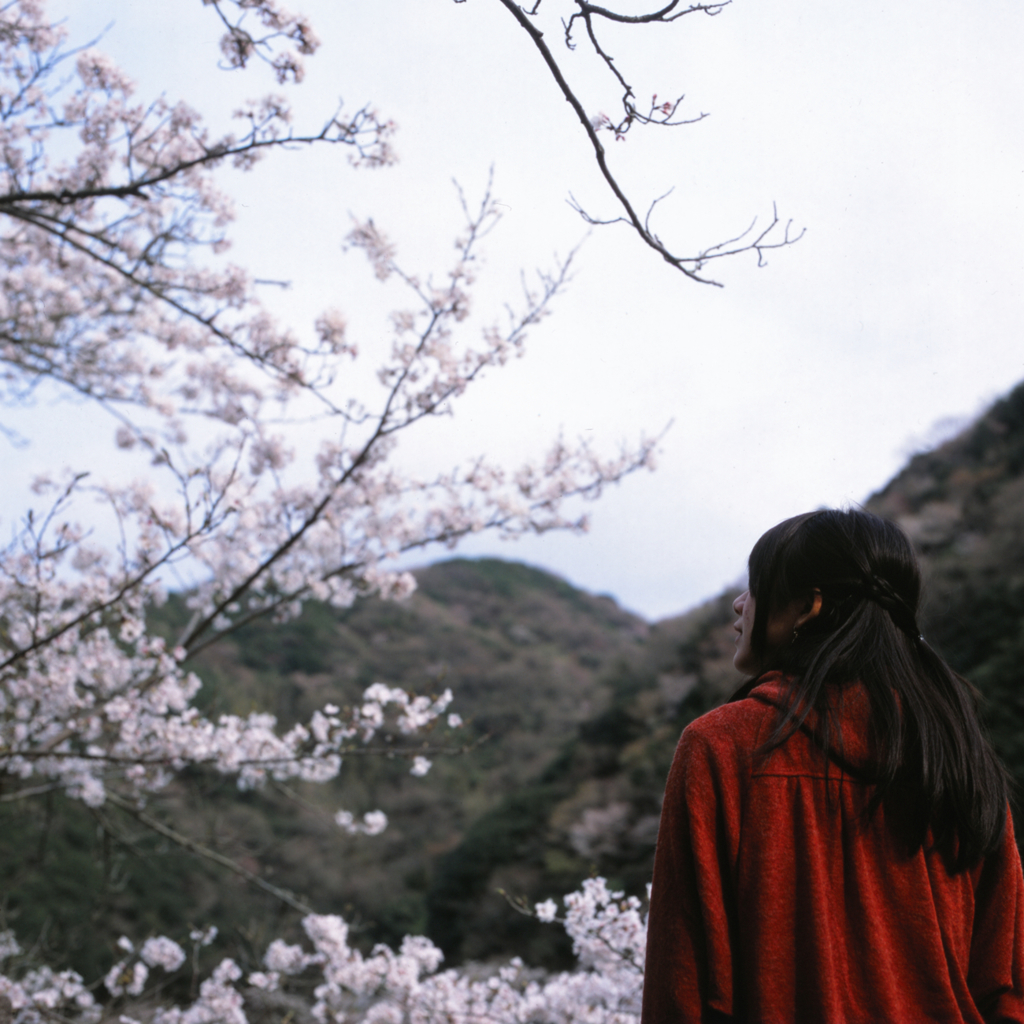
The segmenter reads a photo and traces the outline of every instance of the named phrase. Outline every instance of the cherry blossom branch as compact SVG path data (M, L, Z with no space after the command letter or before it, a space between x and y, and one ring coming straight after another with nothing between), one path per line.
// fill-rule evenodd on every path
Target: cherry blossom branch
M158 343L197 353L223 343L281 387L314 394L333 416L344 412L328 402L322 384L329 383L310 363L337 355L329 343L307 349L286 333L275 333L236 268L218 275L194 268L186 257L202 246L219 251L227 244L221 228L231 217L230 204L210 186L209 172L227 159L246 170L268 149L339 143L355 148L355 163L381 167L394 160L387 140L395 127L366 106L347 118L338 109L316 133L295 132L290 126L291 113L281 97L268 97L235 112L249 127L244 137L210 141L195 111L161 98L146 107L132 105L132 83L106 58L92 50L60 51L60 29L23 21L9 22L10 14L1 12L8 59L3 73L20 84L17 93L0 112L0 137L6 164L0 178L0 209L16 226L33 227L54 239L48 248L20 231L0 233L0 261L7 264L6 287L17 309L37 309L38 325L0 324L0 358L14 370L5 384L13 391L20 374L27 374L29 390L43 373L90 396L134 402L151 409L167 407L166 399L154 403L145 367L126 353L124 324L134 323ZM77 153L51 173L45 142L50 134L82 129ZM290 38L305 38L296 21L267 0L246 0L239 8L294 34ZM49 81L63 60L76 53L79 87L68 95ZM83 332L63 329L83 313L83 298L94 315L89 344L79 349ZM26 245L38 250L34 268L25 268L18 260ZM228 317L247 305L256 312L247 322ZM138 291L125 304L126 292L104 270ZM229 408L196 410L235 416L238 402ZM101 348L96 327L107 328L109 343ZM198 379L215 380L218 371L214 364ZM83 258L77 265L66 257L73 250ZM56 96L67 96L62 110L55 109ZM182 393L200 393L186 382ZM21 10L22 0L3 11Z
M412 747L354 745L336 744L332 749L342 757L380 757L410 760L427 756L462 756L475 750L493 737L493 733L487 733L470 742L456 745L433 745L424 742ZM181 761L180 753L157 756L121 756L104 752L95 752L40 750L6 750L0 747L0 756L13 755L26 762L42 759L83 761L118 766L137 765L141 767L176 767ZM254 758L234 758L231 764L238 769L254 768L271 772L277 768L295 764L296 755L292 753ZM0 803L21 800L62 788L59 784L25 788L10 794L0 796ZM193 767L217 767L222 759L215 756L191 758L188 763ZM275 788L279 788L284 784L274 779Z
M0 803L14 802L57 791L64 787L58 783L52 783L50 784L21 788L12 793L7 793L0 795Z
M357 356L340 313L329 309L314 322L315 342L300 342L262 311L247 275L235 267L215 272L197 263L197 254L223 251L231 203L213 187L212 168L228 159L244 170L269 149L334 141L352 145L353 163L386 164L390 127L366 107L349 121L336 114L318 136L293 133L284 101L271 96L238 112L249 125L242 139L210 140L195 111L162 98L138 105L130 82L110 60L90 49L61 51L63 29L46 22L41 0L0 0L0 353L6 397L22 401L46 378L89 398L117 418L117 447L150 457L148 477L122 486L37 480L35 493L56 495L45 515L26 515L23 530L0 553L0 752L1 804L62 790L85 805L117 841L135 842L120 815L237 875L307 916L303 924L313 951L275 939L247 985L268 991L310 967L323 972L309 1012L317 1019L457 1021L473 1024L503 1020L633 1021L639 1009L640 973L630 957L643 927L634 905L592 879L564 917L582 969L530 984L514 962L483 982L438 969L442 955L422 936L364 955L347 944L347 926L147 812L143 802L188 766L205 766L247 789L335 779L346 757L404 756L414 777L427 774L432 756L463 753L479 745L448 739L462 719L447 712L452 692L416 695L375 682L350 709L328 704L288 730L267 712L206 718L194 704L202 682L183 663L189 653L260 617L288 618L311 597L347 608L358 594L404 595L415 581L386 567L393 556L491 528L503 536L586 527L586 517L565 503L592 499L629 473L651 465L657 438L608 458L559 439L540 460L510 472L483 459L424 480L398 472L391 457L402 432L447 409L470 385L517 354L567 280L571 257L525 288L523 307L472 344L465 339L479 244L499 219L489 191L472 211L459 192L466 223L454 267L436 279L409 274L372 220L357 224L348 241L367 255L379 277L398 276L414 307L394 313L391 353L382 360L374 399L335 398L340 361ZM124 952L102 981L113 1001L102 1007L74 971L24 965L12 932L0 932L0 1010L27 1024L91 1024L140 998L159 1024L245 1023L242 970L226 958L198 985L198 952L215 934L195 929L192 1006L169 1007L148 979L151 967L174 973L188 960L183 948L167 936L118 943ZM268 0L208 0L224 28L222 55L229 68L267 59L280 80L296 80L317 43L307 23ZM160 576L185 563L198 581L185 598L194 614L177 649L150 633L146 613L164 597ZM388 824L383 811L336 811L333 822L347 834L377 835ZM310 421L340 425L302 467L288 441L300 434L307 455ZM103 496L114 541L92 510L84 527L73 520L88 494ZM185 416L212 421L201 442L188 441ZM73 55L77 78L57 71ZM652 104L650 123L673 118ZM320 399L312 418L300 396Z
M623 15L581 0L574 0L578 9L564 24L566 44L572 47L572 27L576 19L582 19L596 53L611 71L623 89L624 119L616 124L602 115L589 117L580 99L568 83L561 67L544 39L544 34L532 20L540 5L538 1L529 11L514 0L499 0L531 39L564 97L569 103L586 133L602 176L625 214L611 219L589 216L573 198L570 205L591 225L623 223L631 227L644 243L660 255L663 260L693 281L721 287L721 283L701 274L710 261L750 252L757 253L759 267L764 264L764 252L792 245L804 235L804 229L794 235L788 221L781 238L769 238L780 222L776 214L768 227L742 245L733 245L750 235L754 226L735 238L709 246L692 256L680 255L672 251L650 227L649 218L657 201L651 205L646 218L642 218L611 170L605 149L598 136L598 130L608 128L621 140L633 123L675 125L701 120L705 115L681 121L672 120L682 98L658 105L656 95L647 114L642 114L635 105L632 88L598 41L593 25L594 16L626 24L670 22L690 13L718 14L726 3L692 5L679 11L675 2L647 15Z
M273 885L228 857L213 850L159 821L116 793L108 789L106 794L107 800L134 818L149 829L166 838L197 856L217 864L236 874L293 909L305 914L315 913L311 908L288 891Z
M476 342L466 338L479 245L499 220L489 185L477 208L458 195L466 221L453 266L443 275L419 277L399 266L394 247L371 220L354 225L348 244L365 252L379 279L396 276L413 298L412 308L395 311L391 349L380 365L376 399L338 401L331 390L339 360L357 356L340 312L329 310L315 321L317 343L304 346L265 317L241 271L207 272L190 262L199 247L218 247L230 211L209 180L211 144L193 111L162 99L146 108L132 106L130 82L103 56L84 50L77 59L78 81L61 111L51 110L56 93L26 91L6 121L0 108L0 143L7 147L6 193L35 199L0 208L0 354L10 395L23 398L41 376L55 379L114 413L120 449L140 448L176 493L170 500L146 479L118 487L65 486L45 517L27 518L24 532L0 554L0 773L26 786L57 784L92 808L102 805L111 786L124 798L161 791L186 765L208 765L247 788L294 778L317 783L336 777L345 756L367 753L389 705L399 709L396 728L405 736L430 727L451 696L414 696L374 684L348 719L329 707L281 735L273 715L203 717L192 703L202 683L182 665L187 656L259 617L287 620L310 598L347 608L360 593L400 598L416 585L410 574L387 569L390 559L490 529L504 536L586 528L586 516L566 504L596 498L606 486L651 463L657 438L607 458L559 439L542 459L513 472L482 459L424 480L398 472L390 458L399 437L427 417L442 415L483 373L522 353L526 333L543 318L568 279L572 255L524 286L524 300L504 325L485 326ZM185 598L193 615L174 650L147 631L146 608L162 599L161 575L185 563L196 582ZM24 25L0 37L0 75L26 68L52 72L58 58ZM303 475L286 431L308 443L306 408L293 412L300 393L321 398L340 430L323 440ZM71 520L72 497L91 490L103 496L117 538L108 552ZM288 143L287 112L278 100L249 109L250 139ZM81 127L83 146L51 175L44 131ZM181 416L195 412L216 420L215 433L202 449L190 447ZM452 752L444 743L407 749L414 776L430 770L429 754ZM383 815L357 823L348 812L337 812L340 828L371 834L383 827ZM10 29L10 11L40 11L33 0L0 7L0 26ZM281 419L265 415L264 380L273 383ZM143 196L115 191L148 180Z
M253 55L270 65L281 84L290 80L300 82L303 76L302 56L313 55L320 44L310 25L304 18L291 15L271 0L203 0L206 4L213 7L226 30L219 44L228 69L244 68ZM261 35L255 36L244 26L245 16L255 14L266 31ZM288 40L295 44L294 51L274 54L274 43L280 40ZM223 8L230 3L241 12L235 20L228 17Z
M462 393L485 369L504 361L509 352L520 350L527 330L544 316L553 298L563 289L568 278L572 254L550 274L541 274L541 291L537 296L527 292L526 310L513 318L509 330L502 335L492 332L484 351L471 353L453 370L439 376L433 386L409 395L408 384L420 381L425 358L446 358L450 325L463 319L469 300L464 288L477 243L490 231L498 217L489 186L477 210L471 214L460 191L460 200L467 217L466 231L460 243L458 264L444 290L404 272L394 260L394 249L371 222L358 226L350 235L350 244L365 249L380 279L397 274L424 304L425 321L412 348L400 351L396 343L394 364L380 372L388 390L372 429L357 450L350 452L340 472L325 478L325 490L304 514L300 523L227 592L211 605L205 615L191 622L178 643L194 654L223 634L222 629L203 637L228 608L236 604L281 561L329 514L338 497L377 457L377 451L390 437L437 413L451 399ZM439 543L448 543L477 530L502 528L515 518L509 514L496 514L481 522L433 530L396 545L395 554ZM270 613L310 592L310 582L275 596L271 601L238 620L238 626ZM365 561L351 559L318 574L321 582L356 573L367 566ZM399 333L413 329L413 317L399 318ZM534 509L551 505L548 501L534 504Z
M140 289L182 316L193 321L213 338L218 340L256 366L267 371L282 383L301 388L314 395L334 413L344 413L330 402L321 388L310 387L297 366L282 361L278 352L273 349L262 352L257 351L241 342L233 332L220 328L215 322L221 311L204 313L174 298L167 287L141 277L134 271L121 265L115 258L96 251L77 239L75 235L86 235L115 251L115 246L94 233L85 231L75 223L61 220L43 212L12 207L4 211L10 217L33 225L51 234L63 244L71 247L122 277L127 283ZM90 397L96 397L87 383L70 374L60 373L55 365L47 374L62 383Z
M392 126L379 122L372 108L363 107L347 125L334 116L316 135L289 135L279 137L259 138L254 133L238 144L227 141L203 151L199 156L189 160L181 160L134 179L126 184L74 189L22 191L11 191L0 195L0 210L25 204L52 203L65 207L91 200L106 198L124 199L130 197L147 199L146 190L180 177L196 167L214 167L225 159L251 156L260 151L321 143L355 145L363 159L370 159L371 149L361 142L361 136L371 134L375 145L390 132Z
M218 616L241 599L276 562L286 556L289 548L299 543L304 532L313 527L331 503L333 492L313 510L316 520L312 517L277 550L215 605L205 617L190 624L177 643L193 656L241 627L268 616L313 593L316 585L311 581L293 590L278 595L271 601L215 631L209 631ZM558 504L573 498L597 499L608 483L616 482L641 469L651 467L655 448L661 439L643 440L638 450L629 454L610 471L595 474L584 482L549 494L544 493L545 474L540 470L524 468L520 471L519 486L522 493L537 495L526 507L530 513L552 512ZM521 512L497 510L484 519L471 518L460 525L445 524L436 530L397 545L395 554L400 555L440 544L451 547L462 538L478 532L508 530L514 534L522 531L513 529L521 518ZM324 583L341 576L355 576L370 565L367 561L345 563L321 574L318 581ZM586 516L571 522L554 521L551 526L581 530L586 529ZM569 450L556 444L554 459L562 460L570 456ZM533 532L544 532L544 527L538 525ZM442 486L451 481L438 482Z
M301 946L276 938L268 944L261 967L245 976L233 959L223 959L195 991L187 1008L166 1005L159 993L189 959L183 947L167 936L150 937L138 948L124 936L118 943L123 955L101 981L112 999L104 1009L117 1012L126 996L136 1001L123 1007L156 1006L155 1019L162 1024L194 1024L198 1021L246 1022L245 1010L263 993L275 993L297 978L305 1010L315 1019L344 1019L355 1024L413 1019L428 1024L493 1024L510 1021L557 1021L563 1024L635 1024L639 1021L646 922L637 899L609 889L604 878L593 878L565 897L566 915L558 919L554 900L536 906L538 919L563 926L577 955L577 969L531 978L518 958L494 968L483 977L456 969L439 970L443 954L425 937L407 936L396 950L378 944L368 956L349 944L349 926L338 916L307 914L301 922L308 941ZM94 1024L102 1013L91 990L75 972L56 973L46 967L17 976L10 965L0 981L7 1002L0 1010L32 1024L55 1019L67 1024ZM217 929L191 930L195 980L199 949L213 941ZM0 959L9 961L23 952L10 931L0 933ZM161 968L166 980L151 985L151 969ZM288 993L290 1010L296 1007L296 994Z
M190 542L203 531L196 531L176 543L156 561L143 567L134 575L122 582L110 596L103 600L89 605L79 613L63 621L52 629L34 637L31 642L21 646L15 646L0 662L0 673L31 654L53 644L63 636L121 604L128 595L138 591L142 584L177 555L187 549Z

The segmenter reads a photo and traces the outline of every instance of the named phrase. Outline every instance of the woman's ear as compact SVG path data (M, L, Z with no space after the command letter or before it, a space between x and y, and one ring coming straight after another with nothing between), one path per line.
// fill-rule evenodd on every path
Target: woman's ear
M822 595L820 589L814 588L810 593L803 605L794 625L794 629L799 629L819 615L821 611L823 603Z

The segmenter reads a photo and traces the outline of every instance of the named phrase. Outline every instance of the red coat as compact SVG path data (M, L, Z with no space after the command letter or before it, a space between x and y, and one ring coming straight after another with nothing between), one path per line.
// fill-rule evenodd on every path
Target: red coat
M642 1023L662 1024L733 1019L764 1024L902 1024L1007 1021L1024 1022L1024 880L1009 818L1000 850L972 870L951 875L938 852L902 853L886 826L883 807L868 821L861 815L872 790L830 764L827 783L821 750L800 730L756 768L750 755L770 734L784 690L778 674L768 674L747 698L706 713L683 732L668 779L656 853L649 923ZM865 763L868 701L862 686L845 689L841 712L844 757L851 764Z

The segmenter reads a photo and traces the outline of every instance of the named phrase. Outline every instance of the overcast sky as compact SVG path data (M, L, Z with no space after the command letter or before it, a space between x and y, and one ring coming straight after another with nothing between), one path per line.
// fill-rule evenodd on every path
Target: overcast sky
M505 217L488 242L477 310L485 322L516 296L518 276L583 242L571 289L529 340L527 357L490 377L400 454L412 466L448 465L481 451L514 463L538 453L558 431L608 447L666 428L658 470L629 479L594 506L592 531L584 537L553 535L511 545L480 537L461 551L527 560L652 618L679 612L739 579L752 541L777 520L813 507L862 500L886 482L912 452L933 441L1024 378L1022 319L1024 132L1024 6L1017 0L991 0L983 8L960 1L737 0L716 18L693 14L672 25L604 29L604 40L640 96L687 94L683 112L711 115L695 126L634 132L608 147L614 168L640 207L674 187L658 210L654 226L674 250L694 252L771 215L772 204L807 235L759 269L750 255L712 268L723 289L694 284L667 266L623 226L588 230L566 203L570 191L597 215L617 214L581 130L525 34L496 0L291 0L311 20L323 43L302 86L288 90L303 123L318 123L341 95L351 108L368 101L398 123L398 166L378 172L352 171L339 150L283 155L222 181L240 203L232 257L263 278L289 280L291 289L266 296L285 318L308 325L327 304L344 308L367 359L384 340L393 294L378 288L357 255L340 248L352 215L370 215L393 236L409 269L444 271L460 224L452 177L478 197L492 165ZM139 81L139 93L185 98L220 126L237 99L271 90L269 77L216 71L217 22L198 0L53 0L78 42L110 26L100 44ZM30 462L109 459L110 427L76 430L77 445L68 445L64 411L26 419L35 441L27 453L10 453L11 478ZM589 112L614 114L617 94L584 46L566 55L552 20L542 24ZM540 12L561 13L557 0L544 0ZM645 5L622 0L621 9L638 13Z

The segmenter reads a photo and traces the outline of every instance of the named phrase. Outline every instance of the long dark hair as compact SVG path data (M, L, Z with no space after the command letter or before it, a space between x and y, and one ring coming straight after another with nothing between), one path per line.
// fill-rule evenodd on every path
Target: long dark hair
M954 871L963 871L997 848L1004 830L1009 787L1008 776L984 734L978 716L978 692L967 680L955 673L919 634L917 620L922 588L920 569L909 539L897 525L865 511L828 509L788 519L766 532L755 545L749 559L749 588L755 603L751 650L761 658L761 671L780 669L789 683L784 712L762 750L762 754L784 743L815 711L815 737L826 753L841 742L832 695L834 687L860 680L870 700L870 741L875 756L869 779L876 787L868 812L872 813L883 803L913 852L924 845L930 827L934 844L948 858ZM768 617L816 591L822 596L821 610L778 649L766 651Z

